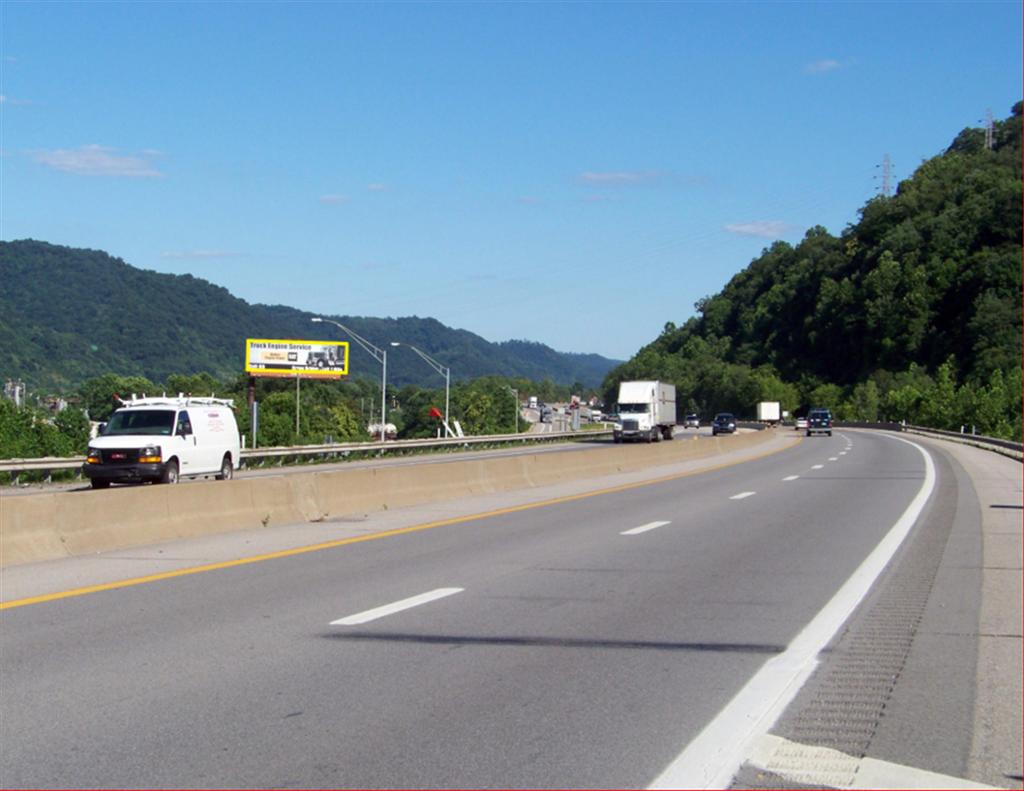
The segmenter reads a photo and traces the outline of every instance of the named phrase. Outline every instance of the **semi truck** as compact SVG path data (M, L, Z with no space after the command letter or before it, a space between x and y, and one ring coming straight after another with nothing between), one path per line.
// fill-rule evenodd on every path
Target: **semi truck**
M648 442L657 442L662 439L671 440L676 422L675 385L657 381L620 382L618 397L618 409L619 417L613 432L613 438L616 443L628 440L642 440Z
M762 401L757 404L757 421L777 424L781 419L781 409L780 402L774 401Z

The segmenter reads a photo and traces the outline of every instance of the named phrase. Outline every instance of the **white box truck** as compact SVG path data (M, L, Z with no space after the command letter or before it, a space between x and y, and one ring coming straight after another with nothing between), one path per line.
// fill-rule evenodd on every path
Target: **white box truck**
M775 424L779 422L781 418L781 411L780 402L774 401L762 401L757 404L757 421Z
M672 439L673 431L676 424L676 409L675 386L658 381L620 382L618 397L618 407L619 419L613 431L614 442L620 442L626 440L641 440L649 442Z

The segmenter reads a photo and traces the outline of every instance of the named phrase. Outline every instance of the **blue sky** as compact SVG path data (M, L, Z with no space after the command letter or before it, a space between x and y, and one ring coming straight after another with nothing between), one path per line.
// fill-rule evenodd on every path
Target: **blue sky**
M815 224L839 234L880 187L880 163L888 153L898 180L944 149L962 128L982 125L988 111L1001 120L1021 96L1021 2L906 3L71 3L2 1L0 18L0 236L105 250L139 268L202 277L251 302L282 304L331 315L430 316L493 341L526 338L563 350L627 358L658 335L666 322L684 323L697 300L716 291L777 238L795 243Z

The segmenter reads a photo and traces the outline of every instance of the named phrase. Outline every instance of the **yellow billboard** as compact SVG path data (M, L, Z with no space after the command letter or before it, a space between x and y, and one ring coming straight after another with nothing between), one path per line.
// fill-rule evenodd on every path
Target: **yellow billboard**
M246 339L245 371L253 376L339 378L348 375L349 343L341 341L279 340L275 339Z

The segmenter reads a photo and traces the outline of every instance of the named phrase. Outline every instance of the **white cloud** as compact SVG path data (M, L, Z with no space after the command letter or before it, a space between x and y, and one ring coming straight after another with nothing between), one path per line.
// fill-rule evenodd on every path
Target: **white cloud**
M352 199L348 196L339 194L326 194L319 197L319 202L326 205L338 205L348 203Z
M751 222L730 224L723 227L725 231L742 236L750 236L774 239L778 239L793 231L797 227L781 221L756 220Z
M805 72L811 74L817 74L824 73L839 69L842 65L839 61L832 59L822 59L808 64L805 68Z
M389 189L387 185L382 183L372 183L367 185L367 190L375 192L381 192L386 191Z
M218 259L238 257L240 253L230 251L214 250L192 250L190 251L165 251L160 254L161 258L181 260L191 260Z
M664 175L655 171L618 171L604 172L586 171L580 175L580 179L584 184L611 186L622 186L649 183L659 180Z
M156 169L149 160L152 155L144 153L140 156L119 154L116 149L93 144L74 149L39 150L32 153L32 157L39 163L60 171L84 176L103 176L145 178L154 178L163 177L163 173Z

